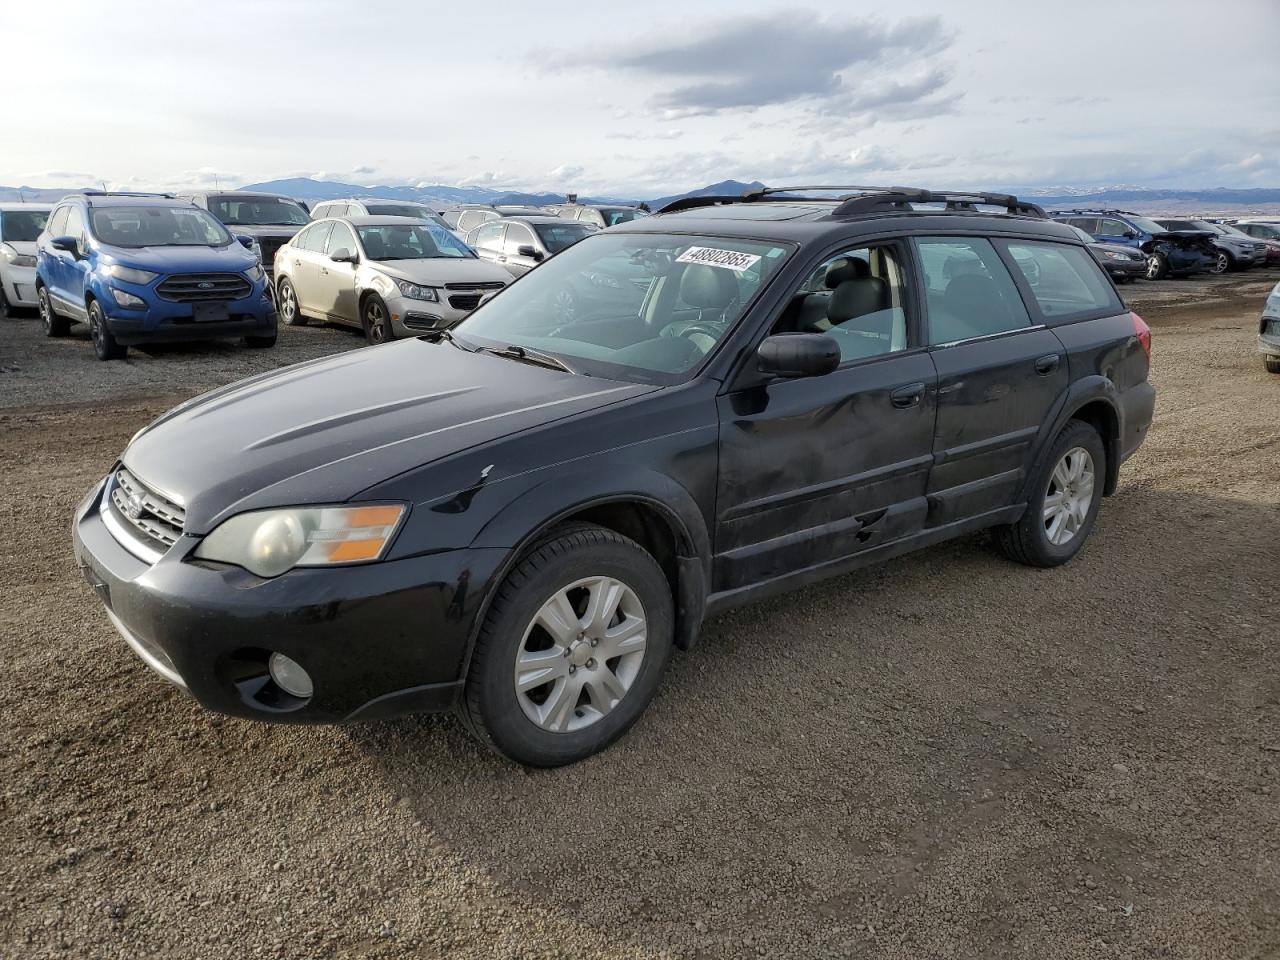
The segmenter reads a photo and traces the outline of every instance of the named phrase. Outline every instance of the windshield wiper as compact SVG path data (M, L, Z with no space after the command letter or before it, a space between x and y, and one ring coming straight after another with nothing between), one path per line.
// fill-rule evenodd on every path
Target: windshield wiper
M513 344L497 348L482 348L487 352L493 355L564 371L571 374L580 373L556 356Z

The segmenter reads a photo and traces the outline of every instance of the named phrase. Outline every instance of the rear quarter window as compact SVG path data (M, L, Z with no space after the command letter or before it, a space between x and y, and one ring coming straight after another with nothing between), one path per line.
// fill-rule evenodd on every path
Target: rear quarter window
M1006 244L1006 250L1024 279L1046 321L1109 313L1120 313L1123 309L1112 286L1091 254L1085 248L1061 243L1033 241L1011 241Z

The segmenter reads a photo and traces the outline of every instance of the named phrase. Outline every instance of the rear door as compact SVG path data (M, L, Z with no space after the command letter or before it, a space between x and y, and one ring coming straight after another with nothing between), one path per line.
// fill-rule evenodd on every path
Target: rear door
M291 254L292 258L291 268L295 291L300 308L309 315L323 313L320 307L321 295L319 290L320 272L326 244L334 221L321 221L304 230L293 245Z
M1070 380L1064 347L1051 329L1034 321L1010 272L1011 262L986 238L957 236L917 237L915 241L925 294L928 343L938 376L936 429L933 444L934 465L928 484L929 526L938 526L991 512L1011 504L1027 469L1037 433Z
M919 339L918 300L911 289L906 244L884 243L832 251L810 270L769 333L826 333L841 345L841 366L831 374L812 378L763 380L748 372L740 386L718 398L721 435L714 574L716 591L730 591L834 562L921 530L934 433L936 376L931 358Z
M50 218L38 248L38 261L43 259L43 272L45 281L52 295L56 298L62 298L65 287L65 270L71 255L53 248L51 240L65 234L69 205L64 205L55 209Z

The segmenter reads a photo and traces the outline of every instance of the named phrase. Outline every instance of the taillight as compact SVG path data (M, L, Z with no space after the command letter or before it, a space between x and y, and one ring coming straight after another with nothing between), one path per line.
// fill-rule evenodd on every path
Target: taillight
M1152 347L1152 337L1150 328L1139 315L1131 311L1134 327L1134 332L1149 360L1150 359Z

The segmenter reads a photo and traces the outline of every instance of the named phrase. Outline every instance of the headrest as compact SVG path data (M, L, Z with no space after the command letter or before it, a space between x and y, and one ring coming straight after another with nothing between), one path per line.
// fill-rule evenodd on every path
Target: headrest
M833 325L843 323L855 318L885 309L887 302L885 282L879 278L867 276L842 282L833 291L828 304L827 317Z
M867 262L857 257L841 257L831 263L827 270L824 279L825 285L828 289L835 290L841 283L851 280L871 277L869 266Z
M684 303L697 308L723 308L737 301L739 294L738 283L733 273L726 269L696 264L686 266L680 282L680 296Z

